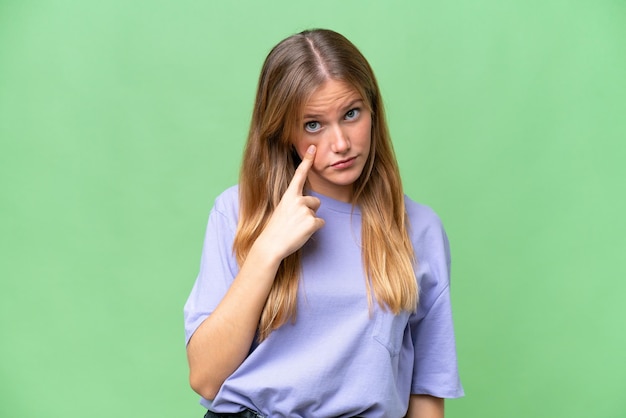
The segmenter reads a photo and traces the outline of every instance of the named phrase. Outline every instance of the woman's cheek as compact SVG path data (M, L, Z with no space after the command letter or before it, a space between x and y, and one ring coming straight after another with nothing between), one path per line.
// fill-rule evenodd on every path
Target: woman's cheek
M312 171L318 173L323 170L324 166L320 159L319 159L317 155L316 155L313 162L312 167Z

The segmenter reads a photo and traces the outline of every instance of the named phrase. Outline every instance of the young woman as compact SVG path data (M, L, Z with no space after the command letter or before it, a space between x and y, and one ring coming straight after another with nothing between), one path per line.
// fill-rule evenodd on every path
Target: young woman
M247 145L244 154L239 185L229 189L217 198L208 222L199 275L184 309L191 387L202 396L201 403L209 409L206 416L276 417L443 417L443 399L464 395L458 376L450 301L448 240L435 212L404 197L377 84L370 66L357 48L341 35L327 30L311 30L289 37L273 48L262 67Z

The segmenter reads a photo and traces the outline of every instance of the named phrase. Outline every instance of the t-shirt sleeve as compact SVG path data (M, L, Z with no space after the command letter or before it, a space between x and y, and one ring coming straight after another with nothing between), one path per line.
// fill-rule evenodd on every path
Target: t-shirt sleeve
M438 218L428 227L421 239L418 263L418 280L420 284L420 302L417 313L411 316L411 332L415 354L411 394L425 394L443 398L455 398L464 396L464 391L459 378L450 294L450 252L447 236Z
M204 320L212 313L227 291L238 271L238 266L232 248L236 227L235 208L227 204L225 196L219 196L210 214L204 240L199 272L190 294L184 306L185 340L186 345L195 331Z

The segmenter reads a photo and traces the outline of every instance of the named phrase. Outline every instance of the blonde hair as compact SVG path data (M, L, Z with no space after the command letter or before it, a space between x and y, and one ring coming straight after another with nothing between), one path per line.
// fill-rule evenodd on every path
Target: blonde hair
M302 32L285 39L273 48L265 60L259 80L249 133L240 173L239 189L240 209L238 226L233 246L239 265L243 263L252 245L263 230L290 183L299 160L292 147L290 140L301 122L304 105L313 92L328 79L340 80L354 87L371 111L372 119L370 154L360 178L353 184L354 189L352 204L360 207L362 219L362 258L365 271L368 300L372 306L372 291L381 308L390 310L395 314L403 310L415 311L418 301L418 291L414 268L416 262L408 231L409 227L398 166L390 139L379 89L371 67L356 47L342 35L329 30L316 29ZM289 320L295 321L301 261L301 249L282 260L261 316L259 326L259 340L263 340L273 331Z

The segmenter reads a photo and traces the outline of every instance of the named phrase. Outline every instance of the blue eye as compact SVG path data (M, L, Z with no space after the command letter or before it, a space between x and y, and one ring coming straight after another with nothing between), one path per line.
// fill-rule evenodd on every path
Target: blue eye
M315 121L308 121L310 122L306 122L304 125L305 130L309 132L316 132L320 130L321 126L321 125L319 122Z
M356 108L349 110L345 115L345 119L347 120L351 120L355 119L359 116L360 112L360 109Z

